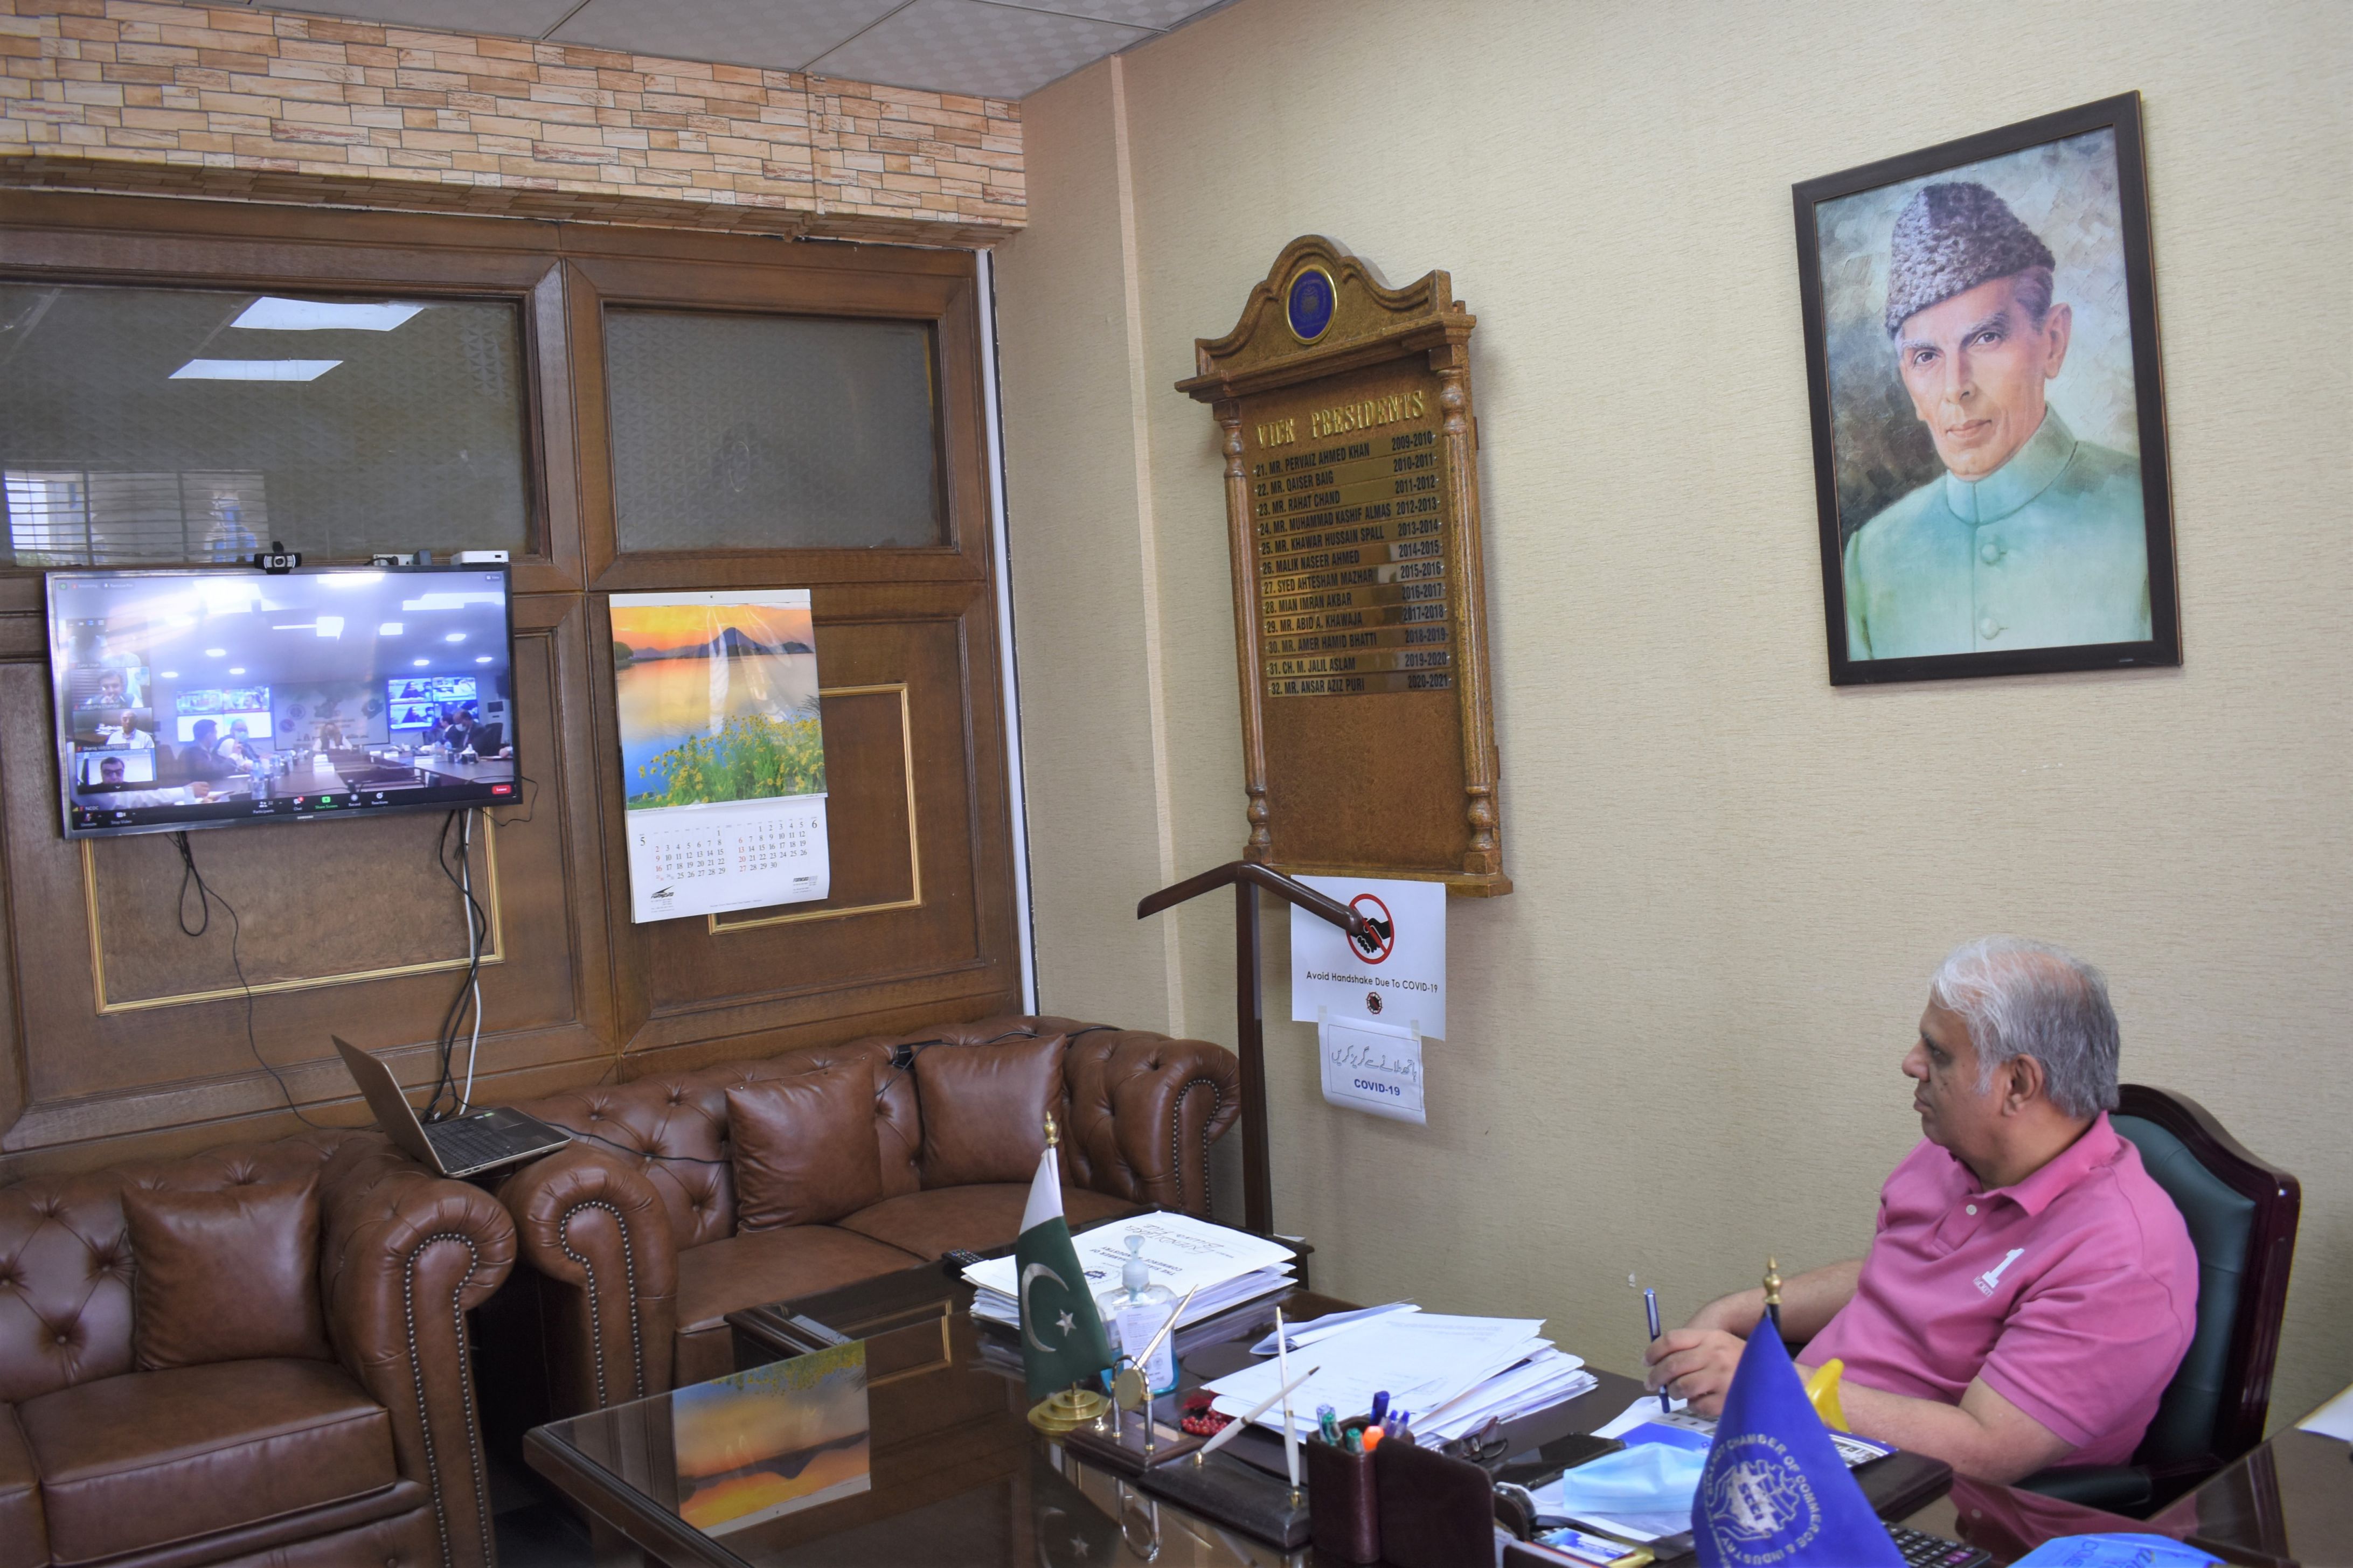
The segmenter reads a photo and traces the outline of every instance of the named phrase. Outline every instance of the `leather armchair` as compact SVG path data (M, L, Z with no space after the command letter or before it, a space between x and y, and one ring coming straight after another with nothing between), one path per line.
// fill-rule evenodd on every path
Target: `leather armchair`
M1014 1241L1028 1182L950 1183L926 1160L923 1112L909 1065L914 1052L1062 1037L1061 1143L1066 1209L1074 1226L1154 1205L1208 1215L1208 1149L1240 1114L1240 1070L1232 1054L1213 1044L1053 1017L1007 1016L723 1064L551 1097L522 1108L583 1140L508 1178L499 1192L515 1218L533 1310L506 1316L515 1338L534 1331L546 1366L533 1415L548 1419L617 1404L734 1370L725 1312L827 1289L917 1265L955 1248L987 1249ZM875 1075L873 1107L882 1159L882 1200L833 1223L739 1231L730 1163L727 1089L814 1072L864 1062ZM1035 1139L1026 1125L1008 1136Z
M193 1568L216 1563L331 1568L355 1563L485 1568L495 1560L468 1352L467 1312L500 1287L513 1263L512 1223L490 1194L424 1171L374 1133L327 1131L221 1149L187 1160L24 1181L0 1188L0 1568L102 1561L111 1568ZM122 1206L125 1191L212 1193L313 1177L320 1216L316 1289L332 1360L284 1357L137 1370L132 1288L138 1267ZM252 1310L243 1300L195 1303L226 1318Z

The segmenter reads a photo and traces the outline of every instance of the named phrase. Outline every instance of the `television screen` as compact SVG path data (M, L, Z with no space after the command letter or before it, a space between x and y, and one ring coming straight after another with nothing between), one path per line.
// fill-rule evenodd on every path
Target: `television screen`
M391 569L311 568L283 574L216 569L58 572L47 575L47 603L64 824L69 837L506 803L516 785L508 574L503 567L451 566Z

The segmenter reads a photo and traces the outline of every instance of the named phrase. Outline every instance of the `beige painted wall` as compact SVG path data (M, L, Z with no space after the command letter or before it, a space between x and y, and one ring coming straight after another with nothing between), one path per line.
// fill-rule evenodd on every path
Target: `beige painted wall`
M1170 387L1294 235L1326 233L1399 282L1442 266L1473 311L1507 860L1515 895L1451 903L1451 1037L1429 1047L1430 1126L1387 1125L1322 1104L1307 1027L1269 1028L1278 1224L1318 1241L1322 1281L1363 1300L1409 1291L1432 1308L1544 1313L1565 1347L1621 1369L1640 1353L1637 1273L1679 1318L1712 1293L1862 1248L1882 1176L1918 1134L1898 1071L1932 965L1957 940L2000 929L2068 942L2107 968L2125 1024L2126 1076L2182 1089L2304 1180L2306 1207L2274 1413L2285 1420L2353 1378L2353 1073L2348 1073L2348 714L2353 228L2353 11L2341 5L1980 5L1958 37L1940 12L1897 5L1243 3L1026 100L1032 226L1001 252L1011 511L1044 1005L1231 1040L1230 910L1216 900L1184 913L1174 954L1128 910L1157 878L1232 858L1243 839L1229 566L1210 419ZM2134 88L2145 94L2187 654L2183 669L1833 690L1827 682L1788 185L1803 179ZM1271 921L1269 1013L1287 1016L1283 922Z

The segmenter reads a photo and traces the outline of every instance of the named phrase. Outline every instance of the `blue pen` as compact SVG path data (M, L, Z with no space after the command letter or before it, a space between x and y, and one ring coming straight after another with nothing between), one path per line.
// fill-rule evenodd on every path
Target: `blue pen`
M1662 1332L1655 1289L1647 1288L1643 1291L1648 1329L1651 1341L1656 1342ZM1672 1413L1672 1404L1668 1391L1663 1384L1658 1391L1662 1413Z
M1388 1410L1389 1400L1389 1394L1384 1390L1376 1392L1372 1399L1369 1414L1371 1425L1377 1426L1381 1425Z

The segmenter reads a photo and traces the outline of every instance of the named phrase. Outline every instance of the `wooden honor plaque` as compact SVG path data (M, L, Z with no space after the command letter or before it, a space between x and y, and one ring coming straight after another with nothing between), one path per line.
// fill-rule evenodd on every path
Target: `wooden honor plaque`
M1475 319L1453 299L1444 271L1392 290L1326 239L1311 235L1287 246L1226 337L1197 341L1197 374L1176 386L1210 407L1222 428L1242 709L1249 859L1284 872L1434 879L1463 895L1507 894L1495 805L1499 763L1493 732L1469 351Z

